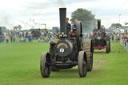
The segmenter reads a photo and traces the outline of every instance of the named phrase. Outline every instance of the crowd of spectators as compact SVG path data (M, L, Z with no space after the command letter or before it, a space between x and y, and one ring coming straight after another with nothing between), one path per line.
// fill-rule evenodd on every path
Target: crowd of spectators
M19 42L32 42L33 38L31 33L29 32L19 32L9 31L9 32L2 34L4 35L0 38L4 40L2 42L6 41L4 42L8 43ZM1 41L1 40L0 39L0 41Z

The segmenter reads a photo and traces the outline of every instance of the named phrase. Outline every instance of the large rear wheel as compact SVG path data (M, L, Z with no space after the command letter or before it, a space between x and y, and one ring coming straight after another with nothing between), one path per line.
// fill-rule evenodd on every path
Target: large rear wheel
M93 65L93 45L91 40L89 39L84 39L83 42L83 51L86 52L87 60L87 69L88 71L92 71Z
M48 53L44 53L41 55L40 62L40 68L41 76L45 78L49 77L50 75L50 66L49 57Z
M78 57L78 68L80 77L85 77L87 74L87 67L86 58L85 60L86 55L84 51L80 51Z

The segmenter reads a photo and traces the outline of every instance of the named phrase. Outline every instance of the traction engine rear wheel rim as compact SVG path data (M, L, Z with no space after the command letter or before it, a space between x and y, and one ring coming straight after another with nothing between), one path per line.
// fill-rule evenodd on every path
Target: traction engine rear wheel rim
M48 54L47 56L47 53L43 53L41 57L40 64L40 68L41 76L45 78L49 77L50 75L50 66L47 64L49 63L46 58L47 58Z
M83 51L79 52L78 61L78 68L80 77L85 77L87 74L87 65L85 59L86 54L84 53L86 52Z

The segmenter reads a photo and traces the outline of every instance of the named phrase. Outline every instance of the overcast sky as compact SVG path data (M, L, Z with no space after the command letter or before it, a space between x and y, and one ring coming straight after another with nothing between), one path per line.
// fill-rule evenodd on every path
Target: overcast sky
M0 0L0 25L4 25L10 27L9 29L12 29L12 26L20 24L24 25L24 27L31 26L34 24L32 23L39 23L41 24L46 23L48 28L54 26L59 26L59 7L66 7L67 9L67 16L70 17L71 17L71 13L78 8L84 8L88 10L92 11L93 15L94 13L97 19L98 18L102 19L102 24L106 26L104 27L108 27L112 24L110 23L118 23L119 21L119 15L120 17L120 23L123 24L128 21L128 0Z

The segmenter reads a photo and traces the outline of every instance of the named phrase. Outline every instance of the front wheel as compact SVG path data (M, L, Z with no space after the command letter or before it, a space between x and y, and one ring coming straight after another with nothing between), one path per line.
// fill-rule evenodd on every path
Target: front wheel
M51 70L50 72L49 58L48 60L49 56L48 53L44 53L41 55L40 62L40 68L41 76L45 78L49 77L50 75Z
M110 41L107 41L106 48L106 53L109 53L110 51Z
M86 55L84 51L80 51L78 57L78 68L80 77L85 77L87 74L87 67L86 58L85 60Z
M109 52L111 52L111 42L109 40Z

